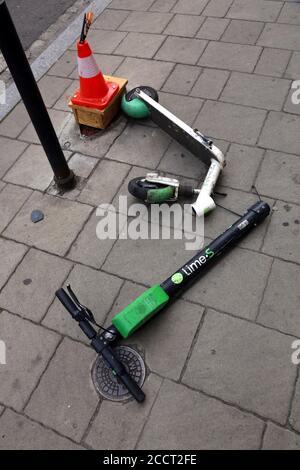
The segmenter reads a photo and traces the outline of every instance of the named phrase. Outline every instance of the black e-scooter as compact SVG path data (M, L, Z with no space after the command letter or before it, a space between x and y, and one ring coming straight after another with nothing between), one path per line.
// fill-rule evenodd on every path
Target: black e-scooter
M106 329L100 326L102 333L98 334L92 324L96 324L92 312L78 301L70 286L68 286L68 293L63 289L59 289L55 294L74 319L87 337L91 340L91 345L99 355L98 361L93 371L95 375L99 374L101 385L98 389L105 397L116 398L130 394L139 402L144 402L145 395L141 388L145 377L145 370L141 356L128 346L117 346L120 339L129 337L133 333L164 307L178 296L183 290L187 288L196 280L224 253L229 250L259 224L265 220L270 213L270 206L262 200L248 208L245 214L241 217L223 233L197 254L162 283L153 286L147 290L124 309L112 318L112 326Z

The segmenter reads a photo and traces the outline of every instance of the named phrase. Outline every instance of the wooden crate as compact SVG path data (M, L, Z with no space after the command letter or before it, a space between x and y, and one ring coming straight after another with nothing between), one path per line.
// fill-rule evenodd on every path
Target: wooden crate
M73 111L75 119L78 124L81 124L96 128L103 129L107 127L118 112L120 108L121 102L122 97L126 90L126 86L129 80L123 78L108 76L104 75L105 80L108 81L114 82L119 84L119 89L117 94L110 103L107 108L101 111L97 109L90 108L77 105L73 104L71 100L70 100L68 105Z

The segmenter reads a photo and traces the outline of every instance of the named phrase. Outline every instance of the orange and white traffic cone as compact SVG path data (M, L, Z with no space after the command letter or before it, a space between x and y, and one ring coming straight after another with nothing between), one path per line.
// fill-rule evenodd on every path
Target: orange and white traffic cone
M80 89L76 91L70 101L75 105L102 110L106 108L118 92L119 86L117 83L105 80L102 73L97 64L90 47L87 41L77 43L78 59L78 67L80 82Z

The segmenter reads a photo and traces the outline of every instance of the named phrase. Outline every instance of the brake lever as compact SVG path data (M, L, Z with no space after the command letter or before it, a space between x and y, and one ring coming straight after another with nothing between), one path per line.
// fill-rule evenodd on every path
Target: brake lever
M72 289L70 284L68 284L67 287L68 292L70 296L80 311L84 313L89 321L97 326L98 326L96 322L95 318L93 314L89 308L82 304L80 302L76 295Z

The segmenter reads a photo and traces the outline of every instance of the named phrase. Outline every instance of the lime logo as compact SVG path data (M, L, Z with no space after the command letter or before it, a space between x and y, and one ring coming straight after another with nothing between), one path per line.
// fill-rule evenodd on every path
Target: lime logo
M183 279L184 279L182 274L178 272L179 273L175 273L171 278L171 279L174 284L178 284L182 283Z
M208 247L205 252L207 258L211 258L216 254Z

